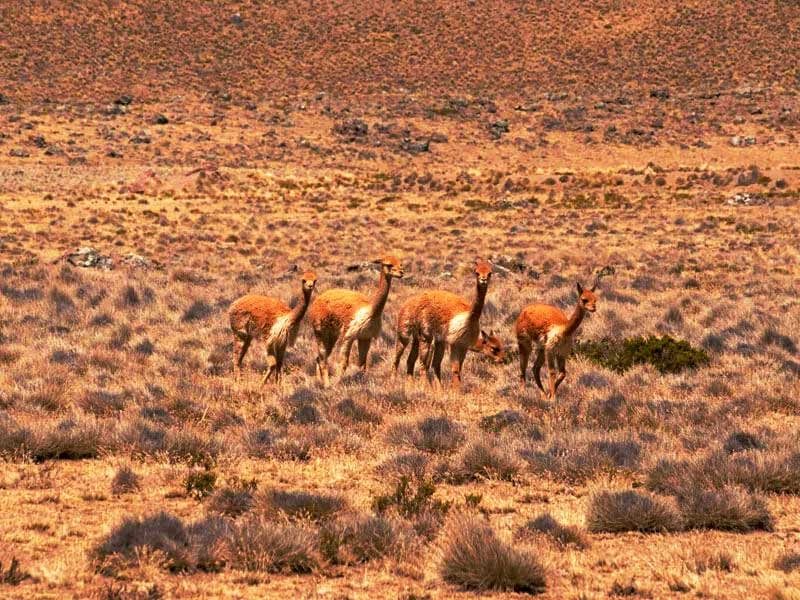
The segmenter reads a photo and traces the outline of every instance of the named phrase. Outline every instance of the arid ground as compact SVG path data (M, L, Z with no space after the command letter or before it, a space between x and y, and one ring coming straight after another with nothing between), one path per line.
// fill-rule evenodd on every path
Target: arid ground
M518 597L536 591L544 598L673 597L797 599L800 595L800 160L800 9L796 4L609 2L397 2L373 10L347 2L172 2L160 9L136 2L49 2L38 0L0 6L0 325L0 596L12 598L395 598ZM394 282L365 375L354 367L338 384L322 389L314 373L314 336L303 326L280 384L260 385L267 358L256 341L241 379L235 380L227 306L242 294L256 291L296 303L303 270L317 271L319 293L339 286L368 292L378 279L371 260L387 252L399 256L408 277ZM575 354L555 404L520 386L513 323L524 305L541 301L572 310L576 282L591 284L599 274L598 307L577 332L582 343L667 335L707 354L709 361L673 374L642 363L620 373ZM432 287L474 296L472 265L479 256L496 265L481 323L504 339L508 360L499 366L476 354L467 357L461 392L391 372L396 314L405 298ZM88 246L109 261L87 266L67 255Z

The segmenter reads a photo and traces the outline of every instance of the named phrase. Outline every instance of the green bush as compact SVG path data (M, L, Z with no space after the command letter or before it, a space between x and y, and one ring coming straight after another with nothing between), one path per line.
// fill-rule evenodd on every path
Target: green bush
M575 351L597 364L613 371L621 373L638 364L651 364L661 373L678 373L686 369L694 369L710 364L710 358L706 351L692 347L686 340L678 340L666 335L659 338L654 336L629 338L617 340L607 338L597 341L589 341L576 344Z

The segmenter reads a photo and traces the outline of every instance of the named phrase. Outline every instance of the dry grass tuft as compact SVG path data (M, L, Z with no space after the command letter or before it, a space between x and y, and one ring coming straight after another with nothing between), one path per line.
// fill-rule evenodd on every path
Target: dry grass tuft
M493 479L511 481L517 477L521 467L519 459L501 443L488 441L473 441L464 448L455 460L451 470L451 477L453 481L458 482L474 481L484 479Z
M281 525L267 520L264 516L252 515L234 524L231 531L229 545L231 556L231 564L235 568L251 571L310 573L317 569L320 563L317 548L317 537L310 531L294 526Z
M778 558L775 563L775 568L785 572L786 573L790 573L796 570L800 569L800 553L787 553Z
M536 518L528 521L517 533L518 537L527 537L531 535L543 534L553 541L561 548L565 548L570 546L582 550L588 548L590 544L586 533L580 528L576 526L566 526L561 524L548 513L544 513Z
M605 532L614 533L630 531L651 532L660 532L679 531L684 528L681 514L663 499L633 491L622 491L620 492L600 492L592 497L587 514L587 527L590 532Z
M266 515L282 514L291 519L306 519L314 521L321 521L332 517L346 507L346 502L341 496L330 494L319 494L301 491L271 490L256 496L254 503L254 509Z
M119 495L127 493L131 493L137 491L141 488L141 481L139 477L130 465L122 465L116 472L112 480L111 488L113 495Z
M419 450L431 453L446 454L455 451L466 439L463 426L446 417L427 417L414 424L406 423L396 425L389 430L386 438L393 444L411 446Z
M520 552L497 538L492 528L485 523L474 518L456 517L447 528L440 571L442 578L449 583L473 590L505 590L529 593L542 593L546 587L544 568L534 557Z
M367 562L389 556L399 558L403 550L403 544L409 535L398 523L384 516L351 516L329 522L320 528L320 546L323 557L334 564L353 564Z
M707 490L694 489L685 492L678 497L678 504L684 516L687 528L698 529L713 529L744 532L754 530L772 531L774 522L764 499L754 495L740 487L729 486L716 490Z

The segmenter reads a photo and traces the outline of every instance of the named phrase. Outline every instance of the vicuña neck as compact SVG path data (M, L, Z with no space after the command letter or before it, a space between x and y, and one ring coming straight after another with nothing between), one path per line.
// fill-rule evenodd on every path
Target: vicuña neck
M385 272L381 271L377 287L371 299L372 315L376 315L381 314L385 306L389 293L391 282L391 278Z
M304 288L303 291L302 298L291 312L290 320L294 325L300 322L304 316L307 309L310 303L311 291Z
M585 316L586 312L583 306L580 297L576 306L565 328L564 333L565 336L571 336L580 325Z
M470 322L477 322L480 318L483 309L488 288L488 285L484 286L477 284L476 295L470 310L469 316Z

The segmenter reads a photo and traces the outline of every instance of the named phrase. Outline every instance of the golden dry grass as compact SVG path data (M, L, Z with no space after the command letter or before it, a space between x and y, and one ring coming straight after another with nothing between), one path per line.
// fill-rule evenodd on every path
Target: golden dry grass
M106 96L81 105L65 83L65 106L29 101L33 92L0 106L0 455L0 596L25 598L263 597L446 598L468 594L442 578L442 559L458 519L484 519L500 541L543 564L546 598L598 598L628 593L642 597L793 598L800 576L790 557L797 555L800 520L797 469L800 452L800 303L795 292L800 275L796 95L777 84L703 99L697 86L675 87L668 103L637 88L630 104L609 102L601 91L579 98L577 83L566 99L541 93L537 112L519 111L516 95L447 97L440 92L441 69L418 92L291 95L256 100L256 109L216 96L165 97L146 86L126 110L108 111ZM407 278L394 283L367 374L351 373L331 389L319 388L313 369L314 343L306 326L287 357L287 374L279 386L260 386L266 356L256 341L241 380L232 378L232 338L225 314L230 301L248 291L296 301L303 269L318 273L318 293L337 286L369 291L377 276L366 262L388 251L401 257ZM580 340L669 334L710 352L710 366L670 376L644 365L618 375L573 355L556 406L543 401L532 387L520 392L512 324L523 306L536 301L571 307L576 281L588 282L606 265L614 268L598 287L598 309L579 329ZM509 361L499 366L472 354L465 363L463 392L434 389L390 372L396 311L407 297L433 286L472 296L470 268L477 256L496 263L482 323L506 340ZM741 532L652 526L657 532L585 533L593 497L632 490L656 497L672 509L690 508L693 524L720 526L748 507L773 530ZM143 519L165 511L205 543L181 549L178 572L164 552L142 549L107 568L94 552L125 519ZM79 246L93 246L117 261L109 272L70 266L62 257ZM545 513L555 520L566 543L522 530ZM284 548L293 539L299 574L264 548ZM353 117L368 123L368 134L341 135ZM151 269L125 264L128 252L157 262ZM731 147L731 135L758 137L754 146ZM639 12L625 22L632 32L650 22ZM114 69L98 85L105 95L119 77ZM419 141L431 140L429 152L408 152ZM166 114L170 123L154 125L155 114ZM491 122L507 119L509 133Z

